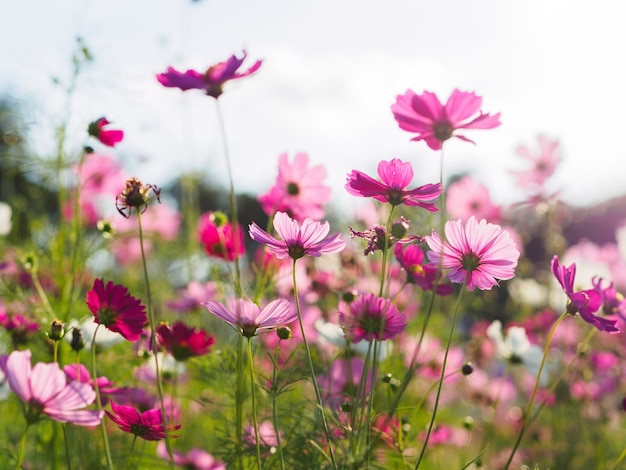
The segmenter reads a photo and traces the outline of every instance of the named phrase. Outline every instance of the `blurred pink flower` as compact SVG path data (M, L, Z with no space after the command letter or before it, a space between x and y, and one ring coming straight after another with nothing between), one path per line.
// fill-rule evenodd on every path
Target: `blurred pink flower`
M199 308L203 302L210 298L214 298L217 294L217 284L212 281L207 282L203 284L197 281L191 280L185 289L179 291L177 299L167 302L166 304L168 308L181 313L187 313Z
M404 95L397 96L396 102L391 109L400 128L406 131L419 134L411 140L415 141L424 140L429 147L434 150L441 149L443 142L453 137L469 142L475 143L463 135L453 134L457 129L490 129L500 126L500 113L493 115L486 114L481 111L482 98L471 92L465 92L455 89L444 106L433 92L425 91L420 96L408 89Z
M463 227L461 219L445 222L445 233L448 241L443 241L440 235L433 231L431 236L427 236L426 240L431 250L427 254L431 266L451 270L448 274L449 279L456 283L466 283L467 289L472 290L477 287L482 290L490 290L493 286L498 285L498 280L505 280L513 278L520 253L516 248L508 233L495 224L487 223L484 219L479 222L472 216Z
M422 249L419 245L412 245L396 244L394 248L394 254L401 267L407 272L407 282L415 284L424 290L434 290L438 295L445 296L449 295L453 293L453 287L449 282L439 279L437 267L429 266Z
M118 143L122 141L125 133L121 130L105 129L110 123L105 117L102 117L92 122L88 126L88 134L96 138L103 144L107 146L114 147Z
M319 165L309 168L309 156L304 153L297 153L294 158L293 163L289 164L287 152L279 155L278 174L274 186L266 193L259 197L259 201L265 212L271 216L278 211L285 212L298 221L302 221L306 218L317 220L321 219L324 215L323 205L329 202L331 197L331 188L324 185L323 181L327 175L325 168Z
M63 367L64 372L70 380L88 384L93 387L95 382L90 378L90 373L83 364L68 364ZM102 405L107 405L109 396L120 394L125 392L125 388L121 387L115 387L113 382L104 376L101 376L96 379L101 397L101 401Z
M172 326L163 322L156 328L156 335L159 342L177 361L183 361L193 357L201 356L208 353L211 345L215 342L214 337L209 335L206 331L197 328L189 327L180 321L176 321Z
M397 307L387 298L378 297L373 294L359 294L350 302L342 301L339 305L339 319L347 339L356 344L362 340L369 341L376 340L380 341L391 339L403 331L407 324L406 316L400 313Z
M153 205L150 210L143 213L141 217L142 229L144 237L149 238L159 237L164 240L171 241L175 240L179 233L182 220L182 214L172 206L166 203ZM132 218L116 217L114 223L114 233L124 236L133 236L137 234L137 221Z
M123 405L117 405L111 400L111 407L113 412L106 411L107 416L122 430L149 441L156 441L165 439L166 435L170 438L175 438L179 436L170 433L181 428L181 424L164 426L161 409L151 409L141 413L132 407Z
M372 197L381 202L387 202L394 206L402 204L409 206L418 206L432 212L438 211L434 204L426 202L436 199L441 194L441 183L429 184L410 190L406 189L411 182L414 174L410 163L395 158L390 161L380 161L378 165L378 174L382 183L359 171L354 170L348 175L345 189L352 195L363 197Z
M284 299L274 300L261 309L253 302L242 299L235 299L231 304L230 310L218 301L209 301L203 304L210 312L228 323L240 334L248 338L269 331L273 330L280 326L288 325L297 319L297 315L296 311L288 301Z
M185 454L176 450L173 451L173 456L174 464L188 470L226 470L226 464L217 460L210 454L198 448L192 448ZM168 454L165 442L161 441L157 445L156 453L159 458L169 461L170 458Z
M500 207L492 203L488 188L477 181L471 176L466 176L461 179L449 185L447 189L446 198L446 205L448 216L452 219L460 219L465 223L472 215L478 220L485 219L489 222L496 223L500 223Z
M87 196L97 194L118 195L124 188L126 179L122 167L113 157L96 153L88 153L85 157L82 165L76 167L76 171L81 173L79 175L81 186L81 196Z
M266 244L271 251L280 259L291 258L295 260L307 256L313 256L318 257L324 254L336 253L342 251L345 246L340 233L327 237L329 226L328 222L320 223L308 218L300 224L283 212L276 212L273 221L273 225L277 233L281 236L282 240L277 239L266 232L253 222L249 227L249 234L253 240Z
M233 55L224 62L220 62L211 66L203 73L193 70L188 70L185 72L180 72L172 67L168 67L166 72L156 75L157 80L165 87L177 87L184 91L192 89L197 89L204 90L207 95L217 99L223 92L223 87L226 82L237 79L249 76L258 70L262 64L262 60L257 60L248 70L239 72L238 71L247 57L246 51L243 51L243 56L239 58Z
M572 263L569 267L559 265L558 256L554 255L551 264L551 269L553 274L563 289L569 300L566 307L567 312L575 315L577 312L581 318L601 331L612 333L620 332L619 328L616 326L617 320L602 318L594 315L602 305L602 297L601 293L594 289L579 291L574 291L574 286L576 270L576 264Z
M10 355L0 356L0 368L6 377L10 387L26 405L25 416L28 423L38 422L45 415L56 421L64 423L68 422L82 426L98 426L103 416L103 412L95 410L82 410L95 401L96 396L95 392L90 384L76 381L67 382L65 375L57 363L38 363L31 369L31 350L13 351Z
M245 251L243 232L238 224L234 235L232 225L226 215L220 212L206 212L199 217L198 224L198 232L200 241L204 247L206 253L211 256L230 261L242 256Z
M534 154L527 146L519 146L516 152L519 156L527 160L531 165L530 169L523 171L512 171L511 173L516 177L518 186L525 189L530 189L534 192L540 192L548 179L552 176L561 160L561 156L558 148L560 143L555 140L551 140L543 135L538 135L539 151Z

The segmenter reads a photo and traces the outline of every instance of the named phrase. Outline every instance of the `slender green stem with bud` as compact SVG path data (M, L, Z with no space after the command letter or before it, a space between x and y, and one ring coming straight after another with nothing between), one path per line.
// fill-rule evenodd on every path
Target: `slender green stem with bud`
M97 379L96 358L96 335L101 325L98 324L93 334L91 346L92 368L92 373L94 389L96 394L96 404L98 411L102 411L103 409L100 391ZM104 445L105 455L108 469L113 470L113 464L104 417L103 418L100 424L101 432ZM76 369L78 376L80 376L78 373L79 369Z

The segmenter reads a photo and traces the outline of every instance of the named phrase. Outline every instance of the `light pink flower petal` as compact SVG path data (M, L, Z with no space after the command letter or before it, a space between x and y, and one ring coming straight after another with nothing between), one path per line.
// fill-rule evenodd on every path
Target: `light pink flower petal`
M67 383L65 374L59 367L57 363L52 363L48 364L42 363L37 363L32 369L30 380L32 393L32 398L44 406L58 394L65 389Z
M6 376L10 387L23 401L28 402L32 397L32 393L30 384L31 366L31 350L25 350L23 351L14 351L8 356L4 370Z
M94 402L96 398L96 393L90 384L82 382L73 381L69 383L58 393L51 399L46 402L46 410L72 410L88 406Z

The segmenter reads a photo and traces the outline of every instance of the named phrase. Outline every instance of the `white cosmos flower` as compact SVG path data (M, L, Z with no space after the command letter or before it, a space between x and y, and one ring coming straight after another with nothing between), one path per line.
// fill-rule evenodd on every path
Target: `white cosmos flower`
M5 236L9 234L11 230L12 226L12 209L8 204L4 202L0 202L0 236Z

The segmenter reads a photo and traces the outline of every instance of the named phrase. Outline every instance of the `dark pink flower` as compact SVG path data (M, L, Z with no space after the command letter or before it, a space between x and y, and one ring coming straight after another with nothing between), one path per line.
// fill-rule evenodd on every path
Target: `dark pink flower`
M89 135L94 137L99 140L103 144L112 147L123 140L124 134L123 130L110 130L104 128L111 123L104 117L102 117L92 122L88 125L88 131Z
M574 285L576 270L576 264L572 263L569 267L559 265L558 256L554 255L551 264L551 269L553 274L561 286L568 298L567 312L575 315L577 312L583 320L594 326L599 330L614 333L621 331L616 326L617 320L612 320L596 316L594 313L598 311L602 305L602 294L595 289L579 291L574 291Z
M192 448L185 454L176 450L173 451L174 464L188 470L226 470L226 464L217 460L210 454L198 448ZM166 445L166 444L162 441L157 444L157 456L165 460L170 460Z
M321 219L324 214L323 205L330 201L331 193L331 188L322 184L327 175L325 169L321 164L308 168L309 158L306 153L297 153L294 158L293 163L289 164L287 152L279 155L278 174L274 186L266 193L259 197L259 201L266 213L271 216L277 211L286 212L297 221L302 221L306 218L317 220Z
M216 301L210 301L203 304L210 312L228 323L240 334L248 338L289 324L297 319L297 313L288 301L284 299L275 300L269 303L262 309L253 302L242 299L235 299L231 304L231 309Z
M300 224L284 212L276 212L273 221L273 225L277 233L281 236L282 240L277 239L266 232L253 222L249 227L249 233L252 239L265 244L280 259L291 258L295 260L307 256L319 257L323 254L327 254L340 252L345 246L340 233L327 237L330 228L328 222L321 223L308 218Z
M69 364L63 367L64 372L70 380L88 384L93 387L95 382L91 378L90 373L83 364ZM104 376L97 377L96 381L101 395L101 401L104 406L108 403L108 398L112 395L117 395L125 392L126 389L122 387L115 387L113 382Z
M342 325L347 339L356 344L362 340L371 341L375 339L380 341L390 339L402 332L407 324L406 318L389 299L375 296L374 294L360 294L350 302L342 301L339 306L339 318Z
M57 363L38 363L31 369L31 350L13 351L9 356L0 356L0 368L6 377L10 387L26 405L25 416L29 424L39 421L45 415L56 421L64 423L68 422L82 426L98 426L103 416L103 412L95 410L82 410L95 401L96 395L90 384L76 381L67 382L66 376Z
M29 319L18 313L10 314L2 309L0 312L0 326L4 328L11 336L12 343L14 347L21 345L26 344L33 335L41 328L37 321Z
M180 321L176 321L171 327L166 323L161 323L157 328L156 333L159 343L178 361L183 361L193 357L204 355L208 353L211 346L216 340L206 332L197 328L189 327Z
M168 425L166 428L163 424L162 413L161 409L151 409L141 413L132 407L123 405L117 405L111 400L111 406L113 413L106 411L107 416L118 425L121 430L150 441L156 441L165 439L167 431L168 438L174 438L179 437L170 433L179 429L182 425Z
M110 281L105 286L102 279L96 279L92 289L87 292L87 304L90 310L94 315L94 322L103 325L111 331L120 333L126 339L130 341L137 341L142 333L147 320L145 308L138 299L134 298L124 286L117 285Z
M409 245L397 244L394 248L394 254L400 265L407 272L407 281L415 284L424 290L434 290L438 295L445 296L452 294L453 290L452 286L449 282L439 279L439 273L438 269L428 264L422 249L419 245Z
M204 90L207 95L217 99L223 92L223 87L226 82L237 79L249 76L258 70L262 64L262 60L257 60L247 71L237 72L247 57L246 51L243 51L243 56L239 58L233 55L224 62L220 62L211 66L203 73L193 70L188 70L185 72L179 72L172 67L168 67L167 72L156 75L157 80L165 87L177 87L184 91L192 89L197 89Z
M390 161L381 161L378 165L378 174L382 183L359 171L354 170L348 175L345 189L352 195L364 197L372 197L381 202L387 202L394 206L402 204L409 206L418 206L432 212L438 211L434 204L426 202L436 199L441 193L441 183L429 184L410 190L406 189L411 182L414 174L410 163L395 158Z
M477 287L482 290L488 290L498 284L498 280L505 280L513 278L520 253L516 248L508 233L495 224L487 223L484 219L479 222L472 215L464 227L461 219L446 222L444 230L448 242L444 241L438 233L434 232L426 240L431 250L427 254L431 266L450 270L448 277L453 283L466 283L467 289L472 290Z
M559 151L559 142L555 140L549 140L545 135L539 135L538 139L539 147L539 152L534 153L525 146L519 146L516 152L519 156L527 160L531 165L530 169L523 171L514 171L511 173L517 177L517 185L522 188L528 188L536 192L540 192L543 188L546 182L554 173L561 159Z
M411 140L416 141L424 140L429 147L434 150L439 150L444 142L452 137L456 137L464 141L475 143L462 135L453 133L459 129L490 129L500 126L500 112L492 116L481 111L482 98L471 92L465 92L455 89L444 106L433 92L425 91L420 96L408 89L404 95L397 96L397 100L391 109L400 128L406 131L419 134Z
M244 254L245 250L243 232L239 226L237 225L234 235L232 225L226 215L220 212L206 212L199 218L198 225L199 238L207 254L214 257L230 261L240 257Z

